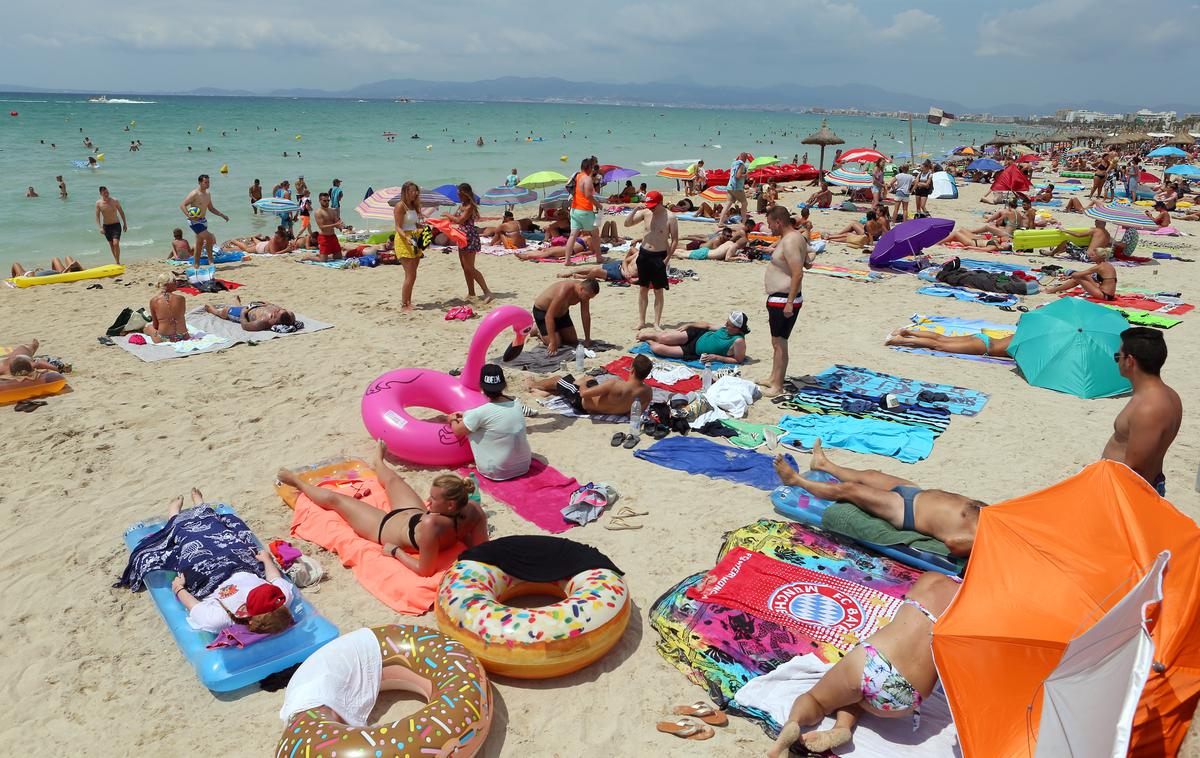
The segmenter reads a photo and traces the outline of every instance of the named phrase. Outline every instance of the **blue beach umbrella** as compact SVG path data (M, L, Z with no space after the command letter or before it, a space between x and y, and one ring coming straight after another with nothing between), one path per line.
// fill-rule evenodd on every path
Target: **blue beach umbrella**
M986 171L998 171L1004 168L1002 164L989 158L981 158L971 162L967 167L967 170Z
M1179 148L1172 146L1163 146L1149 152L1146 156L1151 158L1160 157L1186 157L1187 153Z
M564 188L549 193L540 203L540 207L551 207L557 205L561 205L565 206L571 199L570 193Z
M445 184L431 190L432 193L443 196L449 199L454 203L460 203L461 201L456 184ZM478 204L481 200L477 194L474 198Z
M1114 356L1120 350L1120 333L1129 327L1127 320L1120 312L1075 297L1064 297L1044 307L1023 315L1008 349L1029 384L1084 398L1109 397L1129 392L1131 388L1129 381L1120 375Z
M1179 164L1166 168L1164 174L1173 174L1181 176L1200 177L1200 166L1185 164Z
M487 190L482 196L479 201L481 205L495 206L523 204L537 201L538 197L537 192L518 187L498 187Z

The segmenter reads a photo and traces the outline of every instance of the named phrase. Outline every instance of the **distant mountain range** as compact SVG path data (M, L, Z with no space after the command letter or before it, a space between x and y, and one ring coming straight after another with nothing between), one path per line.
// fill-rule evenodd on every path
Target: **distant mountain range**
M1012 116L1047 115L1064 106L1124 114L1146 106L1154 110L1175 110L1182 116L1200 107L1181 103L1131 105L1097 100L1083 102L1034 105L1009 102L985 107L969 106L951 100L890 91L871 85L855 84L812 86L783 85L757 88L702 85L682 76L668 81L622 84L568 81L560 78L504 77L472 82L444 82L410 79L389 79L339 91L311 89L280 89L258 92L207 87L184 91L131 93L143 95L176 95L197 96L379 99L406 98L422 100L518 102L556 102L793 110L819 107L832 109L847 108L875 111L904 111L923 112L933 105L953 113L980 112ZM61 91L1 84L0 91L29 93Z

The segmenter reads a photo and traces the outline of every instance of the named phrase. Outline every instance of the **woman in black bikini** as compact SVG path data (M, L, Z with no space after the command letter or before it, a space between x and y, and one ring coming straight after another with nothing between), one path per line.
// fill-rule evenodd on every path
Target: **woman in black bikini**
M287 470L281 470L276 476L280 482L298 489L320 507L338 513L361 538L379 542L383 551L419 575L427 577L435 573L439 553L459 541L471 548L488 540L487 518L479 504L468 500L475 487L473 481L450 474L439 475L432 483L429 499L424 501L404 479L387 465L384 459L385 445L380 441L371 466L384 487L393 510L386 512L341 493L306 483Z

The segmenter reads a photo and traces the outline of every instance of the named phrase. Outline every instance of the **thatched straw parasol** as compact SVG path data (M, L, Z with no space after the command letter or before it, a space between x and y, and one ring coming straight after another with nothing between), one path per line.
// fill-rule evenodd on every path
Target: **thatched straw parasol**
M819 170L823 171L823 167L824 151L826 146L831 145L845 144L845 141L839 137L831 130L827 127L827 120L823 119L819 130L812 134L802 140L802 144L813 145L820 145L820 161Z
M1190 146L1196 143L1196 139L1192 136L1186 128L1181 128L1177 134L1169 140L1167 144L1179 146Z

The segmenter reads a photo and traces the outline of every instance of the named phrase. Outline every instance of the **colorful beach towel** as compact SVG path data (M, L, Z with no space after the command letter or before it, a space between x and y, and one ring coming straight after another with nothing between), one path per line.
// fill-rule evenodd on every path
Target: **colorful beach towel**
M738 546L731 551L696 585L686 592L690 598L747 612L757 617L789 628L816 641L829 643L842 653L847 653L879 628L880 622L894 616L901 604L900 599L829 574L790 564Z
M1138 309L1127 308L1101 301L1100 305L1120 312L1132 325L1156 327L1163 329L1169 329L1180 324L1182 320Z
M785 430L785 435L780 441L784 444L809 450L819 438L824 446L840 448L862 453L888 456L912 464L931 455L935 438L933 431L928 428L866 418L817 414L807 414L799 416L785 415L777 424Z
M701 389L703 381L701 376L693 374L683 379L670 383L664 383L654 378L653 371L651 375L646 381L647 385L665 390L669 392L684 394ZM623 380L628 379L632 369L633 356L625 355L604 366L605 370Z
M891 276L881 272L864 269L854 269L837 266L814 265L805 273L844 279L866 283L879 282Z
M949 297L964 301L993 306L1015 306L1020 302L1019 297L1011 294L1002 294L987 292L961 287L943 284L939 284L919 288L916 293L938 297Z
M1106 300L1087 295L1081 287L1061 294L1060 297L1074 297L1097 303L1124 308L1132 308L1161 314L1180 315L1194 310L1195 306L1191 304L1166 302L1146 296L1134 294L1117 294L1114 300Z
M859 418L867 418L929 428L936 438L948 428L951 414L945 409L927 405L900 405L895 408L886 408L878 404L879 398L859 395L854 393L830 390L820 387L803 387L777 404L782 408L796 411ZM859 410L863 403L855 401L866 401L872 407Z
M987 394L968 388L909 379L850 365L837 364L817 375L816 379L823 386L830 389L851 391L863 395L880 396L893 393L902 403L913 404L920 402L918 395L922 392L948 395L946 400L927 403L946 408L952 414L973 416L982 411L988 400Z
M510 506L517 515L537 526L552 533L560 533L579 525L563 519L562 510L569 505L571 494L579 488L580 484L574 477L567 477L536 457L531 463L529 471L525 475L506 481L493 481L477 474L475 478L484 492ZM464 468L458 471L463 477L472 470Z
M731 447L705 439L691 437L671 436L656 442L648 448L634 451L635 457L669 468L716 479L722 479L769 491L774 489L779 483L772 457L748 450ZM788 454L786 459L793 468L797 468L795 460Z
M378 543L360 537L348 523L334 512L319 507L303 493L296 498L290 534L336 553L345 567L350 568L361 585L384 604L401 614L418 615L428 612L432 608L442 576L466 546L459 543L439 554L435 573L428 577L421 577L398 561L384 553ZM372 475L356 480L328 481L317 484L338 491L386 512L392 510L383 485Z
M686 360L678 358L673 358L661 356L654 354L647 342L639 342L629 348L628 352L634 354L644 354L657 361L669 361L679 363L693 368L702 370L705 366L698 360Z
M115 587L127 587L136 592L144 590L146 576L153 571L165 570L178 572L184 576L187 590L198 599L206 598L235 573L242 571L264 577L263 565L254 557L260 546L250 528L236 514L216 511L212 504L205 503L182 511L168 520L161 528L145 537L131 550L127 565Z
M202 294L200 290L189 284L190 285L178 287L177 291L196 296ZM214 279L224 285L226 290L234 290L244 286L243 284L221 279Z
M911 315L910 322L903 327L918 331L927 331L954 336L976 335L983 332L993 339L997 339L1015 334L1015 326L972 319L961 319L953 317L923 314ZM894 346L888 346L897 351L997 364L1014 365L1012 358L977 355L970 355L920 348Z

